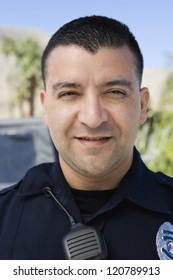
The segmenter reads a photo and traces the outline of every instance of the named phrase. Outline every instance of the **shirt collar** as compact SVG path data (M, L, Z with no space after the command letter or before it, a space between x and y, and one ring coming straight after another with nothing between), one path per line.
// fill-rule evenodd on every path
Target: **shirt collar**
M28 171L21 182L19 182L19 187L18 196L24 197L36 195L43 193L43 188L46 187L50 187L54 185L54 178L56 173L55 171L56 167L56 163L50 163L46 164L41 164L28 170Z
M157 177L155 173L149 170L143 162L138 151L134 147L134 153L133 162L131 167L120 183L114 195L111 199L107 206L111 208L120 203L123 199L127 199L136 204L151 211L168 214L172 214L171 206L171 202L170 195L168 189L164 185L159 183L156 177Z
M58 159L57 162L53 163L48 163L39 165L29 170L19 186L18 196L22 198L23 198L44 194L44 189L45 187L49 187L60 203L68 212L72 214L73 212L73 217L76 221L81 222L82 222L82 217L80 212L72 196L70 188L64 176L62 171Z

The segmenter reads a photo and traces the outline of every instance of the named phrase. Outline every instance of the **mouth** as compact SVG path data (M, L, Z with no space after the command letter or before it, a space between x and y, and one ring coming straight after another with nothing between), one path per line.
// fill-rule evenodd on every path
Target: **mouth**
M103 136L93 137L86 136L82 137L76 137L80 142L80 143L84 144L93 145L102 145L107 143L112 137L108 136Z
M77 138L82 140L93 141L106 140L112 138L110 137L106 137L102 136L104 137L100 136L102 137L77 137Z

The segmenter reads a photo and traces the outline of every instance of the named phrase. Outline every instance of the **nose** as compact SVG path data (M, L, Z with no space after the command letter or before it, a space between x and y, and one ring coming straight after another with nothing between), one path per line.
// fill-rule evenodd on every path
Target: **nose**
M99 127L102 123L107 122L108 118L108 114L101 101L98 97L93 97L95 96L86 98L81 107L79 112L78 117L79 122L91 128L95 128Z

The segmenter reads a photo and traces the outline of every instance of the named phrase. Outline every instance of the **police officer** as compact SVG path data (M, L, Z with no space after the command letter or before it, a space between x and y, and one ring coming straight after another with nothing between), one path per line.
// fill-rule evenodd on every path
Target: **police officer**
M173 225L173 179L168 177L161 173L154 173L146 167L134 145L139 126L147 120L146 112L149 96L149 90L145 87L141 88L141 83L143 68L143 58L137 42L127 26L115 20L101 16L91 16L74 20L64 25L52 36L42 56L42 69L44 88L40 94L41 101L44 110L45 122L49 129L53 141L59 155L57 162L41 164L29 170L22 180L15 185L1 191L0 200L0 259L7 259L160 259L173 259Z

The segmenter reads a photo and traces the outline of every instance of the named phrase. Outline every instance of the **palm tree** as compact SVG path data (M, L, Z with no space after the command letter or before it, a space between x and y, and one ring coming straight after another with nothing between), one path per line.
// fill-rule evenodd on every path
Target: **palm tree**
M40 68L41 54L41 50L39 44L35 41L31 39L27 39L22 41L15 41L9 38L4 38L1 44L1 49L0 47L1 52L7 56L11 55L11 54L15 55L16 61L16 69L17 77L15 85L15 89L18 103L22 106L25 100L29 106L29 110L28 115L33 117L34 113L34 104L35 94L37 89L41 84L41 72Z

